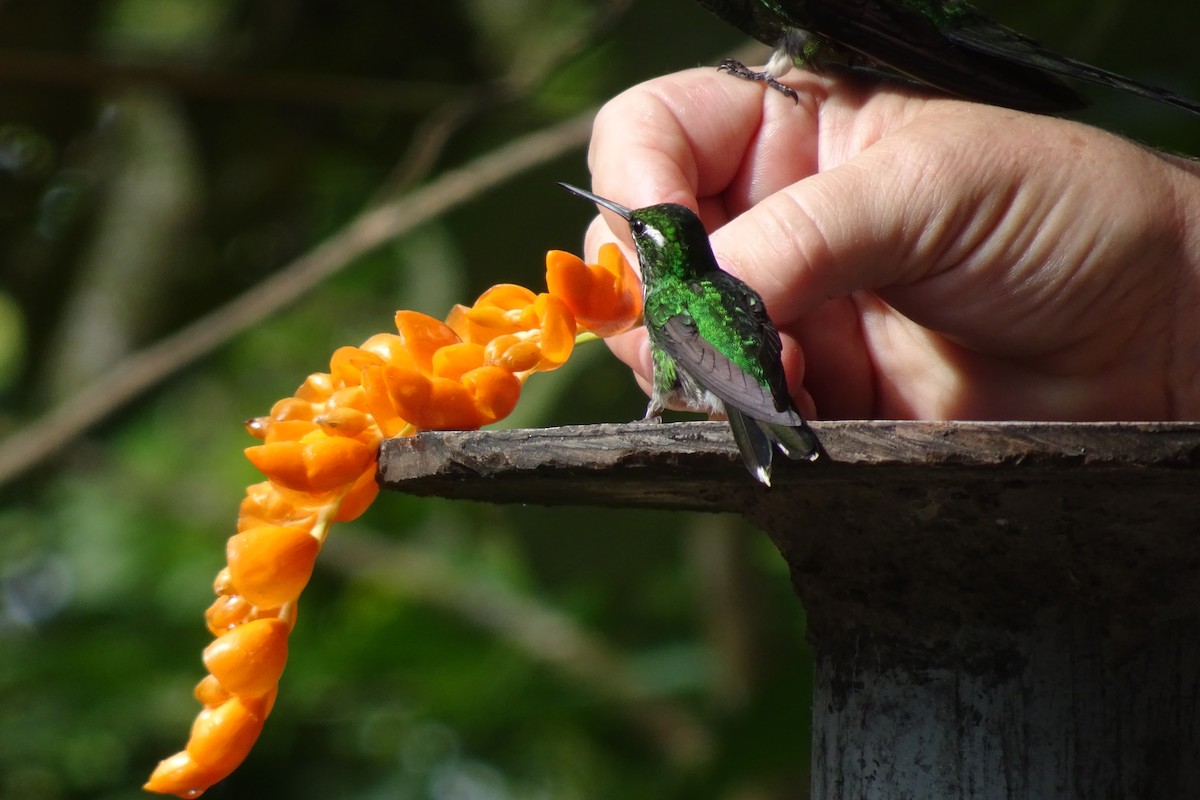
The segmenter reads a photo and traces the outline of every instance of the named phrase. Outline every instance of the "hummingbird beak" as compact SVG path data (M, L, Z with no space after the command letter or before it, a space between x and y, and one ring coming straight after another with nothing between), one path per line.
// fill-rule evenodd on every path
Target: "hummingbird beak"
M560 186L572 193L590 200L596 204L611 211L626 220L630 220L632 211L630 209L605 198L600 197L590 192L571 185L564 182L558 182Z

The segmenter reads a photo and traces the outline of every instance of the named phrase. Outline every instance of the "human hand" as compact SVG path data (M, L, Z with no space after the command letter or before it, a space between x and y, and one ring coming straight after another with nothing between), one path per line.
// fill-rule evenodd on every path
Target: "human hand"
M611 100L596 119L589 158L596 193L633 208L674 201L700 211L720 264L761 293L784 341L789 384L801 408L825 418L1020 419L1174 419L1200 417L1200 166L1073 122L890 89L865 93L849 83L794 70L788 80L802 95L799 106L777 92L703 68L652 80ZM638 372L644 386L651 369L645 330L640 329L611 341L612 350ZM615 217L590 229L586 248L593 256L601 241L617 239L633 257L626 224Z

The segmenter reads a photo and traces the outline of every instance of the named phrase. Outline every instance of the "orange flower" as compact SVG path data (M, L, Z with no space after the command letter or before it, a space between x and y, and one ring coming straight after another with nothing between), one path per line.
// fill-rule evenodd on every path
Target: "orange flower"
M518 334L503 334L490 341L485 348L485 357L488 363L497 365L510 372L518 374L529 373L536 368L541 360L541 348L539 342Z
M311 402L294 397L289 397L280 400L274 404L268 416L272 421L289 420L306 420L312 418L313 406Z
M495 286L483 293L473 307L455 306L448 318L448 323L463 340L485 345L486 361L516 373L523 378L534 371L550 371L562 365L573 350L576 328L574 316L561 300L547 293L535 294L524 287L503 284Z
M497 336L529 330L537 326L537 317L527 312L536 299L536 294L527 288L511 284L498 284L485 291L470 308L456 304L448 318L448 324L465 341L486 344Z
M508 370L494 366L484 366L464 374L462 381L462 385L471 397L474 405L481 418L481 424L489 424L505 417L512 412L519 398L521 386L520 381Z
M335 387L331 376L326 373L314 373L309 375L303 384L294 393L295 398L311 402L323 402L332 392Z
M342 522L351 521L361 515L371 504L379 493L379 487L376 477L377 464L372 462L353 484L340 501L335 519L336 522Z
M553 370L562 365L573 351L577 327L574 316L562 300L544 292L537 297L532 309L537 316L540 335L538 340L541 353L541 358L535 369L541 371Z
M199 796L207 789L228 775L232 768L226 772L199 764L185 750L161 761L143 788L148 791L166 794L173 794L183 798L194 798Z
M432 376L454 380L461 380L464 373L484 365L485 349L481 344L470 342L460 342L454 344L443 346L433 354L430 373Z
M348 405L335 407L318 415L313 421L327 434L331 436L351 437L375 444L380 437L369 414ZM366 407L365 392L361 387L353 387L362 397L361 404Z
M229 774L245 759L262 730L269 704L258 699L248 700L234 696L216 708L202 710L197 717L185 752L198 764L223 776Z
M262 525L230 537L226 547L229 574L236 591L252 604L261 608L272 608L294 600L299 596L311 576L320 543L308 530L295 527L272 525Z
M230 693L222 686L215 676L209 674L197 684L193 693L195 698L206 708L214 708L221 705L231 697Z
M275 692L273 690L263 697L249 699L232 697L215 707L202 709L195 722L186 749L160 762L143 788L148 791L178 795L184 798L196 798L211 786L229 775L246 757L261 732L265 719L273 704Z
M477 409L472 397L462 383L447 378L429 377L416 370L389 366L383 370L383 383L392 404L399 415L421 430L467 430L479 428L483 424L483 417Z
M267 618L247 622L221 635L205 648L203 658L206 667L225 690L233 695L241 697L260 697L273 690L278 683L287 659L287 643L290 627L286 621L274 618Z
M205 613L206 623L209 630L215 636L220 636L245 622L254 610L253 605L243 597L237 594L222 594L215 599Z
M636 326L640 321L642 304L639 280L617 245L608 242L600 247L597 265L589 265L570 253L554 250L548 252L546 258L546 281L549 293L561 299L575 316L580 326L600 337L610 336Z
M244 452L249 460L273 482L292 490L316 494L332 491L356 480L376 454L376 448L356 439L338 436L330 436L318 428L309 432L299 440L271 441L274 425L265 444L246 448ZM294 423L277 423L282 426Z
M312 506L312 499L306 495L291 492L286 498L267 480L247 487L246 495L239 508L237 530L241 532L265 524L284 524L310 528L315 520L315 512ZM307 504L296 504L298 499L309 500Z
M401 310L395 316L395 322L404 350L418 369L427 374L432 372L431 365L434 353L440 348L461 342L459 336L451 328L441 321L420 313ZM404 366L401 359L389 359L389 363L398 366Z
M389 392L383 376L384 367L369 369L363 373L363 384L367 412L371 415L383 437L392 437L406 435L412 432L412 425L400 414Z

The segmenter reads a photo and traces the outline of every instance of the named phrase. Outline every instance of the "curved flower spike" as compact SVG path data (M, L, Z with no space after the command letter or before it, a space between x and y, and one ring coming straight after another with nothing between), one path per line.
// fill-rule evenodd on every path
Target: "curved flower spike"
M263 443L246 449L246 457L269 478L248 488L239 511L237 533L227 541L227 565L213 583L217 596L204 615L215 640L204 650L204 662L210 674L196 686L195 695L202 705L185 749L160 763L144 788L192 799L229 774L246 757L270 711L285 663L299 595L307 583L330 523L350 520L362 513L378 493L376 455L381 437L411 434L419 430L475 429L507 416L517 404L523 380L531 373L555 369L566 361L574 348L578 316L592 332L606 336L634 325L642 309L635 276L616 246L605 246L596 266L555 250L547 256L548 293L537 294L524 287L503 283L484 292L472 307L456 306L445 323L423 314L402 310L395 315L396 333L374 335L358 347L341 347L331 355L329 372L312 373L292 396L276 403L269 414L249 421L246 429Z
M549 293L561 299L575 316L580 326L600 337L608 337L632 328L639 324L642 311L642 300L639 280L617 245L608 242L600 247L597 264L589 265L570 253L554 250L548 252L546 258L546 281Z

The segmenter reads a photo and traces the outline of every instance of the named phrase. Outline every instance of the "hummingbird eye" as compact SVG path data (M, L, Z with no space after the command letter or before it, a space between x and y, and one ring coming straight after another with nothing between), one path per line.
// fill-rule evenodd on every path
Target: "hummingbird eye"
M635 236L644 234L647 228L646 223L642 220L634 218L629 223L631 231Z

